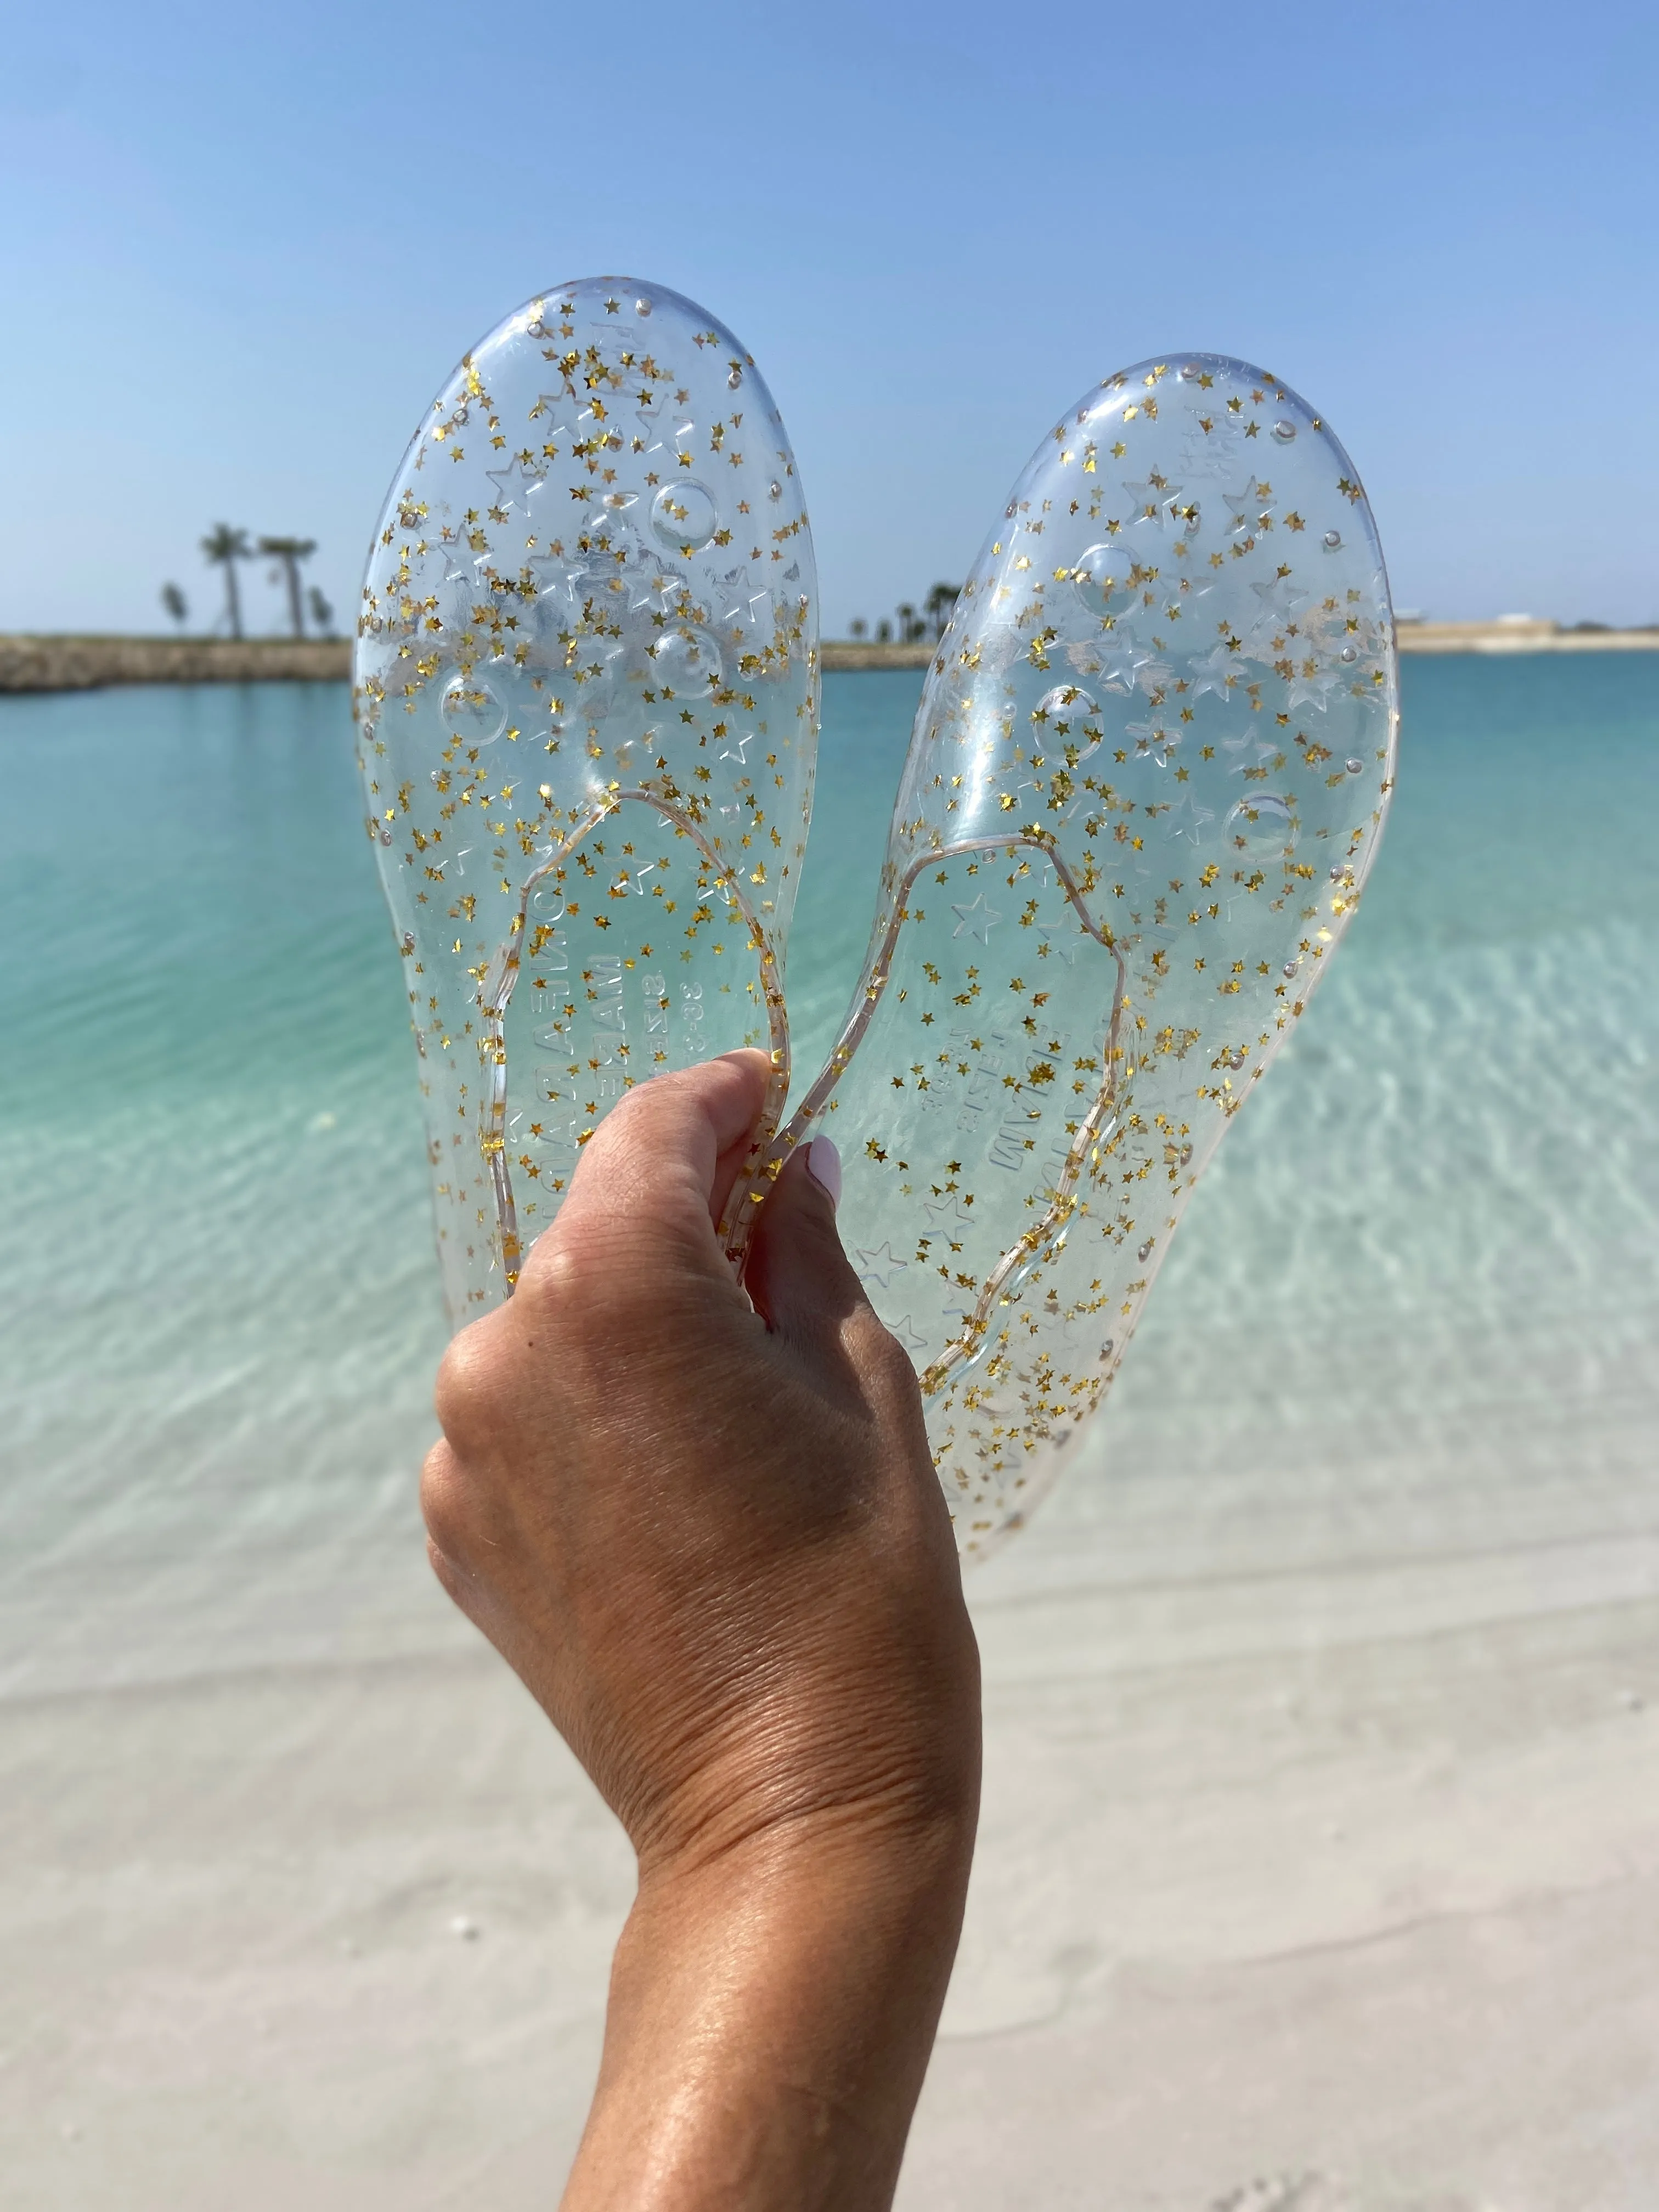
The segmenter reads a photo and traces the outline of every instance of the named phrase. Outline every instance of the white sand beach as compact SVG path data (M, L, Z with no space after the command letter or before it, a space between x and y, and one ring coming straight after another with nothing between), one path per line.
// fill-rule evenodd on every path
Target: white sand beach
M1158 1342L1123 1401L1115 1443L1138 1471L1106 1490L1078 1478L974 1586L988 1679L988 1760L982 1840L964 1944L900 2192L907 2208L1099 2207L1187 2212L1648 2212L1659 2148L1659 1481L1653 1472L1651 1363L1613 1363L1592 1384L1602 1416L1594 1465L1575 1453L1575 1393L1561 1374L1547 1435L1470 1431L1460 1467L1373 1460L1332 1490L1329 1455L1345 1449L1336 1399L1291 1443L1249 1412L1211 1468L1154 1463L1176 1346ZM630 1895L630 1857L614 1823L521 1689L424 1587L411 1528L409 1556L382 1569L405 1613L408 1656L376 1663L295 1666L0 1706L7 1972L0 2134L8 2206L137 2212L550 2205L575 2142L596 2062L609 1948ZM1506 1485L1500 1464L1519 1449L1530 1480ZM1607 1427L1608 1401L1630 1407L1629 1432Z

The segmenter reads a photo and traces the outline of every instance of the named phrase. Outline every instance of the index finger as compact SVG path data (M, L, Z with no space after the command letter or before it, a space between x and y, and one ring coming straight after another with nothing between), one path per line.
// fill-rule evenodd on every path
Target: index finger
M673 1255L730 1285L732 1277L715 1234L716 1222L763 1105L770 1071L765 1053L742 1049L686 1070L655 1076L630 1091L597 1128L582 1152L565 1205L526 1257L521 1284L567 1255L600 1255L622 1267L628 1260Z

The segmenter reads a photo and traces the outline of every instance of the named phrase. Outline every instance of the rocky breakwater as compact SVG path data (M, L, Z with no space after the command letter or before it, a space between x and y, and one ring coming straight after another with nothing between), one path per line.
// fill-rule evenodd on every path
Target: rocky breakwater
M340 639L271 639L239 640L97 635L0 635L0 693L39 692L140 684L240 683L267 680L347 681L349 674L350 643Z

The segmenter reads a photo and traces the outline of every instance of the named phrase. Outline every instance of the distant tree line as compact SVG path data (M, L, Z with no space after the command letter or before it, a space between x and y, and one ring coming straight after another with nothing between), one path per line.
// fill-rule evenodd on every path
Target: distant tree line
M910 603L900 603L893 618L883 617L875 624L874 642L910 644L939 641L947 629L961 586L939 581L933 586L920 608ZM854 618L848 628L854 639L864 639L870 635L870 627L865 617Z
M292 536L265 535L251 544L248 532L222 522L215 525L199 543L207 564L223 568L226 600L225 617L232 637L240 641L244 636L238 563L258 557L269 557L274 564L269 579L285 581L292 633L297 638L306 636L306 610L318 635L333 635L334 611L319 587L302 588L301 566L317 550L315 540ZM178 583L167 581L159 594L166 613L182 631L189 617L189 603Z

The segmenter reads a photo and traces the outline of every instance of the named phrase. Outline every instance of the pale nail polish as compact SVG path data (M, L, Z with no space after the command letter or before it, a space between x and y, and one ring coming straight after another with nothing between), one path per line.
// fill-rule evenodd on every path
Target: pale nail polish
M830 1138L821 1135L812 1139L805 1149L807 1171L830 1197L833 1206L838 1205L842 1182L842 1165L837 1148Z

